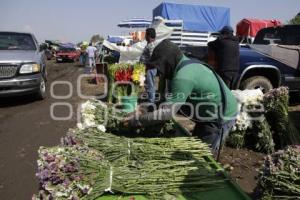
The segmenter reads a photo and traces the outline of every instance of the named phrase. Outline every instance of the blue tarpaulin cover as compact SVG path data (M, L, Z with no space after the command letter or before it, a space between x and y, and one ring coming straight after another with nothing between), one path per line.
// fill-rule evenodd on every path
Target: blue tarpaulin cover
M171 20L183 20L183 29L187 31L195 31L199 32L204 31L214 32L219 31L222 27L226 25L230 25L230 9L225 7L206 6L200 5L177 4L171 3L162 3L153 10L153 17L160 16L166 19Z

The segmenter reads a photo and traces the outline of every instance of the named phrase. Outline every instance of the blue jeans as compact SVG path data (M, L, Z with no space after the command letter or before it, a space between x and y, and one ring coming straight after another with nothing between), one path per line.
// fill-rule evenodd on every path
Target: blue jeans
M81 54L80 57L80 63L81 65L85 65L86 63L86 57L88 57L84 54Z
M157 69L155 68L153 69L148 69L146 72L146 91L148 94L148 102L153 103L155 103L155 94L156 90L155 85L155 78L157 73Z
M223 138L222 142L224 142L229 134L229 133L236 122L236 120L235 118L225 122L222 126L222 130L221 131L218 127L218 124L214 122L197 122L195 127L193 131L193 136L198 136L202 141L211 145L212 151L214 153L216 153L220 147L220 142L222 133L223 131Z

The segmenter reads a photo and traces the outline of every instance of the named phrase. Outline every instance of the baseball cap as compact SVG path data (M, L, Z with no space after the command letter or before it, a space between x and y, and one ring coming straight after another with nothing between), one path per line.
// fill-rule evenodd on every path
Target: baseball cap
M225 26L219 31L222 35L222 33L233 33L233 28L230 26Z

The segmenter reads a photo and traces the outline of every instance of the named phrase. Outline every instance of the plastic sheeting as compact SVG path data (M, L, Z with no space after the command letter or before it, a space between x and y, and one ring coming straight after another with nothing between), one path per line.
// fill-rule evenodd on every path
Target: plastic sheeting
M160 16L166 19L171 20L183 20L183 29L187 31L196 31L200 32L204 31L209 32L214 32L219 31L222 27L226 25L230 25L230 8L220 7L209 6L195 5L182 4L166 3L162 3L153 10L153 18Z
M243 19L237 24L236 29L236 34L237 36L254 37L256 36L257 32L263 28L277 26L281 25L281 22L278 20L272 20L254 19Z
M138 62L141 55L146 45L147 44L145 40L141 42L138 42L131 46L117 46L117 45L106 40L104 40L103 45L108 48L112 50L120 52L120 57L119 62L123 62L132 63ZM154 28L156 31L156 45L163 40L169 38L171 35L173 30L165 25L164 24L163 19L159 18L152 22L152 23L150 27Z

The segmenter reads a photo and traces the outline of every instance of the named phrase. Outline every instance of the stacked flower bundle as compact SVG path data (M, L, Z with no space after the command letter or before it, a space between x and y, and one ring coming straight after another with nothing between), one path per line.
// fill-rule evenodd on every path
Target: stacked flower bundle
M273 152L274 148L274 142L273 144L272 134L269 126L264 115L264 108L263 103L264 95L261 90L257 89L258 90L246 90L242 91L238 90L234 91L233 92L238 102L238 109L239 111L236 124L233 128L227 140L227 145L237 148L241 148L246 146L254 149L260 151L267 152Z
M114 96L118 98L121 96L136 95L140 91L140 87L144 86L145 76L145 67L143 64L137 63L133 65L128 64L124 63L118 63L120 64L116 64L109 66L108 70L109 88L109 102L112 102L113 98L113 93L116 95ZM134 88L131 88L131 85L128 83L133 83ZM115 92L115 94L113 90L117 91ZM117 86L116 84L117 81Z
M278 148L282 148L287 145L296 144L300 144L300 136L298 130L293 125L289 117L288 112L289 92L286 87L281 87L272 90L265 94L264 94L259 90L255 90L233 91L239 103L239 109L240 111L237 117L237 122L230 135L227 142L231 146L239 148L247 146L256 150L268 153L274 152L274 147Z
M127 138L118 138L117 141L121 143L114 142L116 138L112 137L94 129L93 133L100 134L95 137L93 142L91 139L87 143L94 145L97 149L86 147L82 144L78 143L74 145L48 148L41 148L39 152L38 169L37 177L39 178L40 186L40 190L38 194L34 195L34 199L96 199L106 193L110 193L122 195L131 194L138 194L151 196L150 199L164 199L164 194L177 195L183 193L191 193L197 191L204 191L218 188L225 181L223 177L218 176L218 173L212 169L208 170L208 165L204 160L203 156L210 155L208 147L198 141L191 138L180 138L171 140L159 138L150 140L144 139L131 139L129 144ZM104 141L95 139L101 137ZM114 147L113 144L119 144Z
M109 119L106 123L101 116L104 110L109 108L102 103L97 101L89 101L82 106L83 115L83 123L77 128L69 131L67 135L61 139L61 146L49 148L41 147L39 151L38 170L37 176L40 184L40 192L32 199L96 199L107 193L114 193L122 195L131 194L139 194L151 196L150 199L165 199L165 195L177 195L183 193L191 193L197 191L209 190L220 187L226 180L210 167L204 158L211 155L209 147L197 139L190 137L158 138L130 138L117 136L110 133L104 132L115 126L116 121ZM100 118L96 113L100 113Z
M281 87L276 89L272 90L264 95L264 103L266 111L266 116L267 120L271 126L271 131L272 129L275 142L277 148L282 148L287 145L300 144L300 136L299 132L294 125L291 120L289 116L288 110L289 102L289 92L287 87Z
M262 195L262 200L291 199L300 199L300 146L288 146L285 150L281 150L277 152L272 155L267 156L259 178L259 188Z

